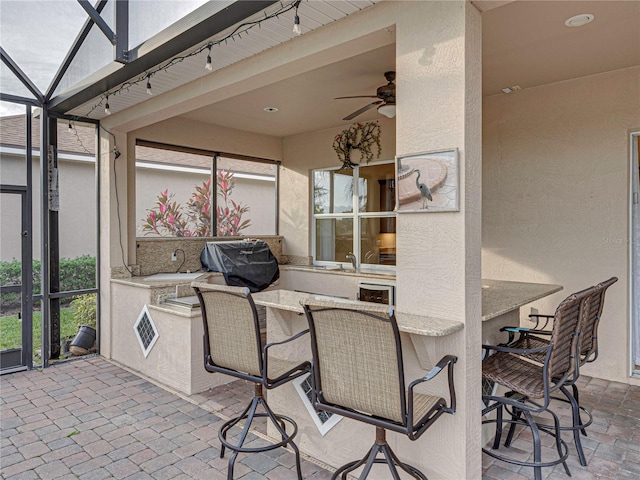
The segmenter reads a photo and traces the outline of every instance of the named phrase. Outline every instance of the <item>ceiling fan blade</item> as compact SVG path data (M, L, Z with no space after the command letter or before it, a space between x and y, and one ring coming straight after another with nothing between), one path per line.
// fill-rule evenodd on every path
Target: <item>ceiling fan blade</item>
M342 119L346 121L354 118L368 110L384 102L380 100L379 101L373 102L363 107L344 118Z
M375 95L372 95L368 96L346 96L333 98L336 99L342 99L361 98L379 98Z

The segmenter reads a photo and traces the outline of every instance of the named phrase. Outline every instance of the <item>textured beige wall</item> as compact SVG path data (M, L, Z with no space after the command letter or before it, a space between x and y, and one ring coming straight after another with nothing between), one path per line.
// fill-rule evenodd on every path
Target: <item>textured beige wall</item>
M429 474L436 478L466 479L480 478L481 455L480 444L480 365L481 295L480 272L481 229L481 20L479 12L468 2L414 2L409 9L401 9L396 24L396 66L398 81L397 154L406 154L455 147L459 148L460 182L460 212L403 214L397 218L397 294L398 310L464 321L466 328L459 334L432 341L431 352L435 361L444 353L457 355L459 360L456 366L456 386L458 397L458 413L453 417L446 417L420 440L422 451L434 452Z
M212 375L203 369L203 327L202 318L198 312L191 317L187 310L182 316L155 304L159 294L175 293L176 287L138 287L111 282L111 295L113 299L113 313L120 320L113 323L112 335L117 340L112 343L111 359L156 381L186 394L194 394L221 384L227 383L234 379L224 375ZM133 328L144 305L147 305L149 313L158 333L157 341L145 358Z
M640 129L640 66L525 90L511 95L502 95L485 98L483 112L483 275L488 278L562 284L565 290L533 304L539 311L552 313L559 302L569 294L615 275L621 280L608 290L599 336L600 354L598 361L581 369L581 373L628 383L629 360L628 356L629 334L628 257L629 131Z

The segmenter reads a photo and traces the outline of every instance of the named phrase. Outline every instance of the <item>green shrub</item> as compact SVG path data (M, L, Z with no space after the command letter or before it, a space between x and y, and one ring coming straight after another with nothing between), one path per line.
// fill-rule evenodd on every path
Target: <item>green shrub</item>
M60 285L60 292L94 288L96 285L96 260L94 256L85 255L71 259L62 258L59 265ZM20 285L22 281L21 276L21 261L14 259L13 261L0 261L0 285ZM0 310L4 313L20 310L20 295L16 293L2 294L0 301ZM41 294L41 264L40 260L33 260L33 294ZM69 304L70 299L61 299L62 304Z
M71 302L71 308L74 318L77 322L78 326L84 325L96 328L96 293L88 294L75 296Z

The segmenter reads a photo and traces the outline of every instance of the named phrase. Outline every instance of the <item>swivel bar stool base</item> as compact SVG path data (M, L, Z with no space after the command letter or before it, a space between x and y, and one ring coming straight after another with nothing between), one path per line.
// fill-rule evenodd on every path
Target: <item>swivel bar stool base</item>
M421 480L428 480L427 477L416 468L400 461L388 444L386 440L386 430L380 427L376 427L376 439L374 444L365 457L360 460L351 462L339 468L332 476L332 480L339 478L346 479L348 474L355 470L363 465L366 465L359 478L367 478L374 463L387 464L392 474L393 478L400 478L396 467L398 467L406 472L414 478ZM377 458L379 454L382 454L383 458Z
M288 446L294 451L296 464L297 479L302 479L299 449L293 440L297 433L297 425L290 417L274 413L263 398L262 385L255 383L255 393L252 401L239 416L231 419L222 425L218 433L219 440L222 444L220 458L224 458L225 452L227 448L233 452L229 459L227 479L232 480L235 463L238 453L260 453ZM257 447L243 447L244 443L247 437L254 419L265 417L271 421L282 437L280 442ZM226 439L228 432L235 426L244 421L240 436L235 444ZM287 423L293 430L289 435L285 432ZM265 412L260 414L257 410L261 405Z

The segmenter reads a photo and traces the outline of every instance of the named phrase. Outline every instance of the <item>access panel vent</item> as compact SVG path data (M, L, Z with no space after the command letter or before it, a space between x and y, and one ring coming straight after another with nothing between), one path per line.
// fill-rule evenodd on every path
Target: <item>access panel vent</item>
M134 330L143 353L146 358L153 347L159 336L157 329L151 317L146 305L145 304L137 319L134 325Z

